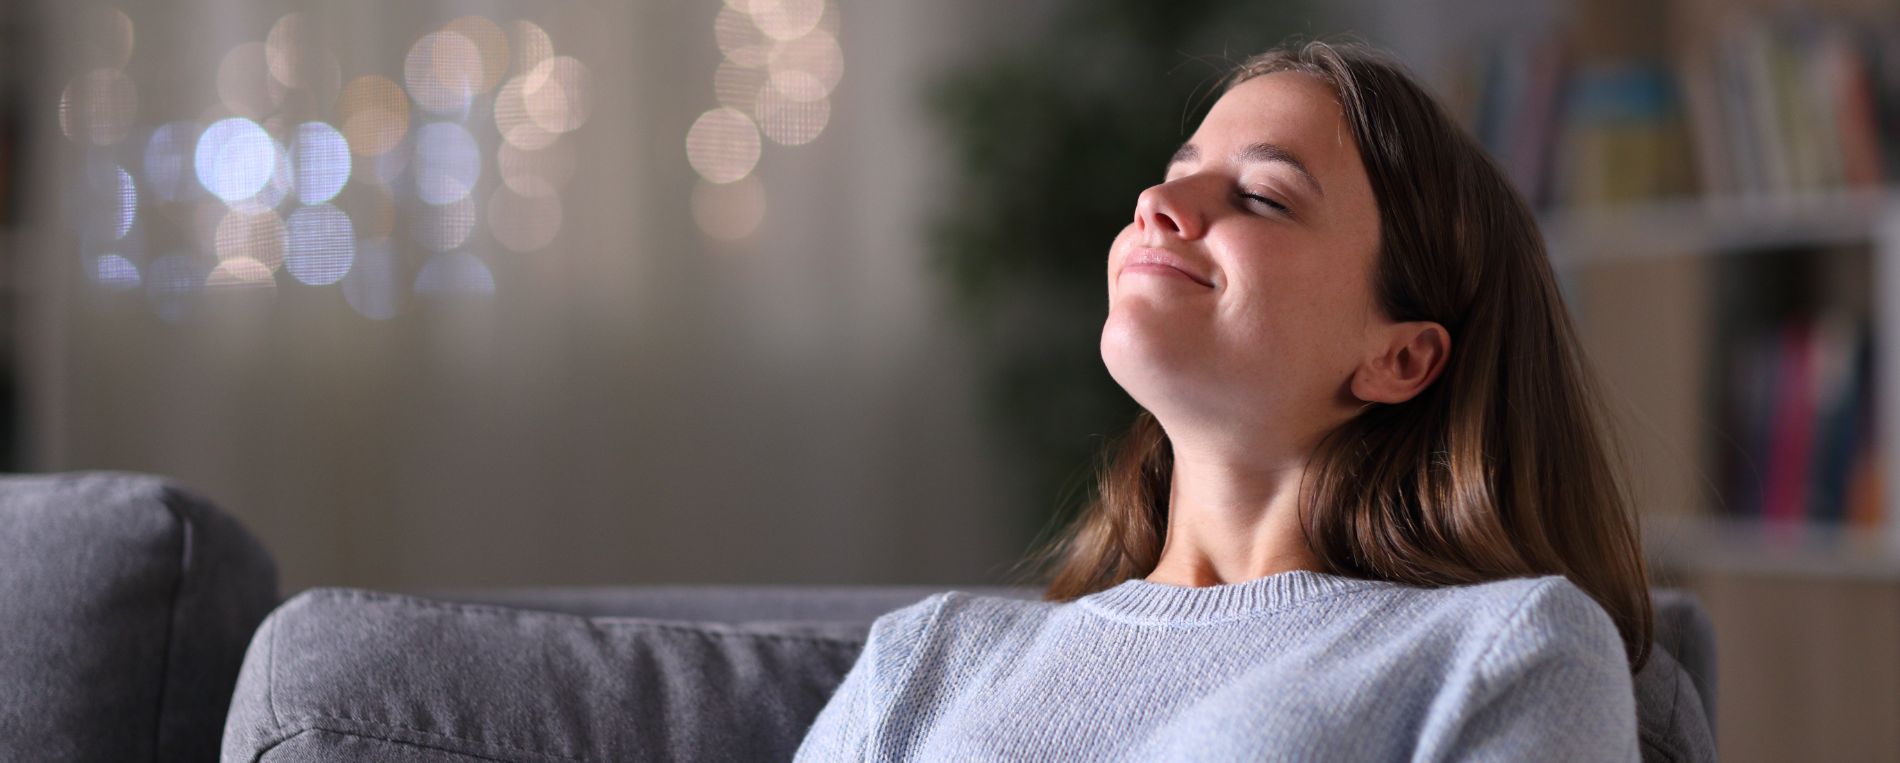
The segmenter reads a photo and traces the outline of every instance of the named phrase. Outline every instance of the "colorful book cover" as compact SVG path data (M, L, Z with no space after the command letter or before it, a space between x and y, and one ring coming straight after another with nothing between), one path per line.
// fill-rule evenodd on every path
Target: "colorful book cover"
M1812 351L1812 331L1808 320L1796 319L1786 324L1782 330L1780 365L1776 373L1778 384L1764 484L1763 518L1771 522L1794 522L1803 518L1814 420L1811 377Z
M1875 187L1885 182L1884 162L1879 137L1872 82L1868 69L1867 59L1860 49L1844 36L1836 36L1829 56L1834 72L1834 92L1841 157L1846 185L1853 187Z
M1813 520L1838 523L1845 518L1845 493L1855 449L1859 446L1859 423L1863 367L1869 349L1865 331L1845 317L1834 316L1823 322L1817 335L1814 379L1817 386L1817 412L1819 416L1808 499Z

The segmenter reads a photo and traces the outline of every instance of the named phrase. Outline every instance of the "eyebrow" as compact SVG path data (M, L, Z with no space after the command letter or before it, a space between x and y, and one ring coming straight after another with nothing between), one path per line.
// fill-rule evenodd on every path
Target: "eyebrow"
M1289 150L1276 144L1261 142L1248 145L1234 155L1237 160L1243 162L1274 162L1286 164L1296 171L1317 194L1323 198L1324 193L1322 186L1314 175L1298 157ZM1190 142L1182 144L1168 161L1167 168L1171 168L1176 163L1198 159L1201 153L1198 148Z

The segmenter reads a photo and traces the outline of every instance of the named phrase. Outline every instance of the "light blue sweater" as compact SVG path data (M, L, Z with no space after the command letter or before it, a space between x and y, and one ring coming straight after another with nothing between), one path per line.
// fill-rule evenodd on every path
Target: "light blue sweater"
M1608 614L1578 587L1558 575L1431 590L1296 570L1241 583L1192 588L1135 579L1065 604L945 592L884 615L873 624L865 649L811 727L796 756L797 761L920 760L1464 761L1468 760L1639 761L1636 707L1624 647Z

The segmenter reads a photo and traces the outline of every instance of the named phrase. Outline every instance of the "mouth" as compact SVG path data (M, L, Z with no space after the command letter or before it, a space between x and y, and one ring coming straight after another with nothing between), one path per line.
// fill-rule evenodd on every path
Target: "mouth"
M1181 258L1165 250L1151 247L1144 247L1132 250L1122 269L1123 273L1132 272L1176 276L1184 278L1205 287L1214 288L1211 280L1195 271Z

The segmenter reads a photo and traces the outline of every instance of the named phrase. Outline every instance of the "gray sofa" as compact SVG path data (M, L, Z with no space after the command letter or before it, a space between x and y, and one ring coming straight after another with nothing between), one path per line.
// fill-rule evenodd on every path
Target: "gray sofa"
M271 557L232 518L160 477L119 472L0 477L0 614L9 629L0 661L0 760L407 761L785 760L856 657L872 619L943 588L934 586L750 586L660 585L601 588L435 591L416 596L322 587L279 601ZM1659 655L1636 679L1645 760L1712 760L1713 634L1705 613L1683 592L1657 589ZM976 593L1034 598L1034 588L958 587Z

